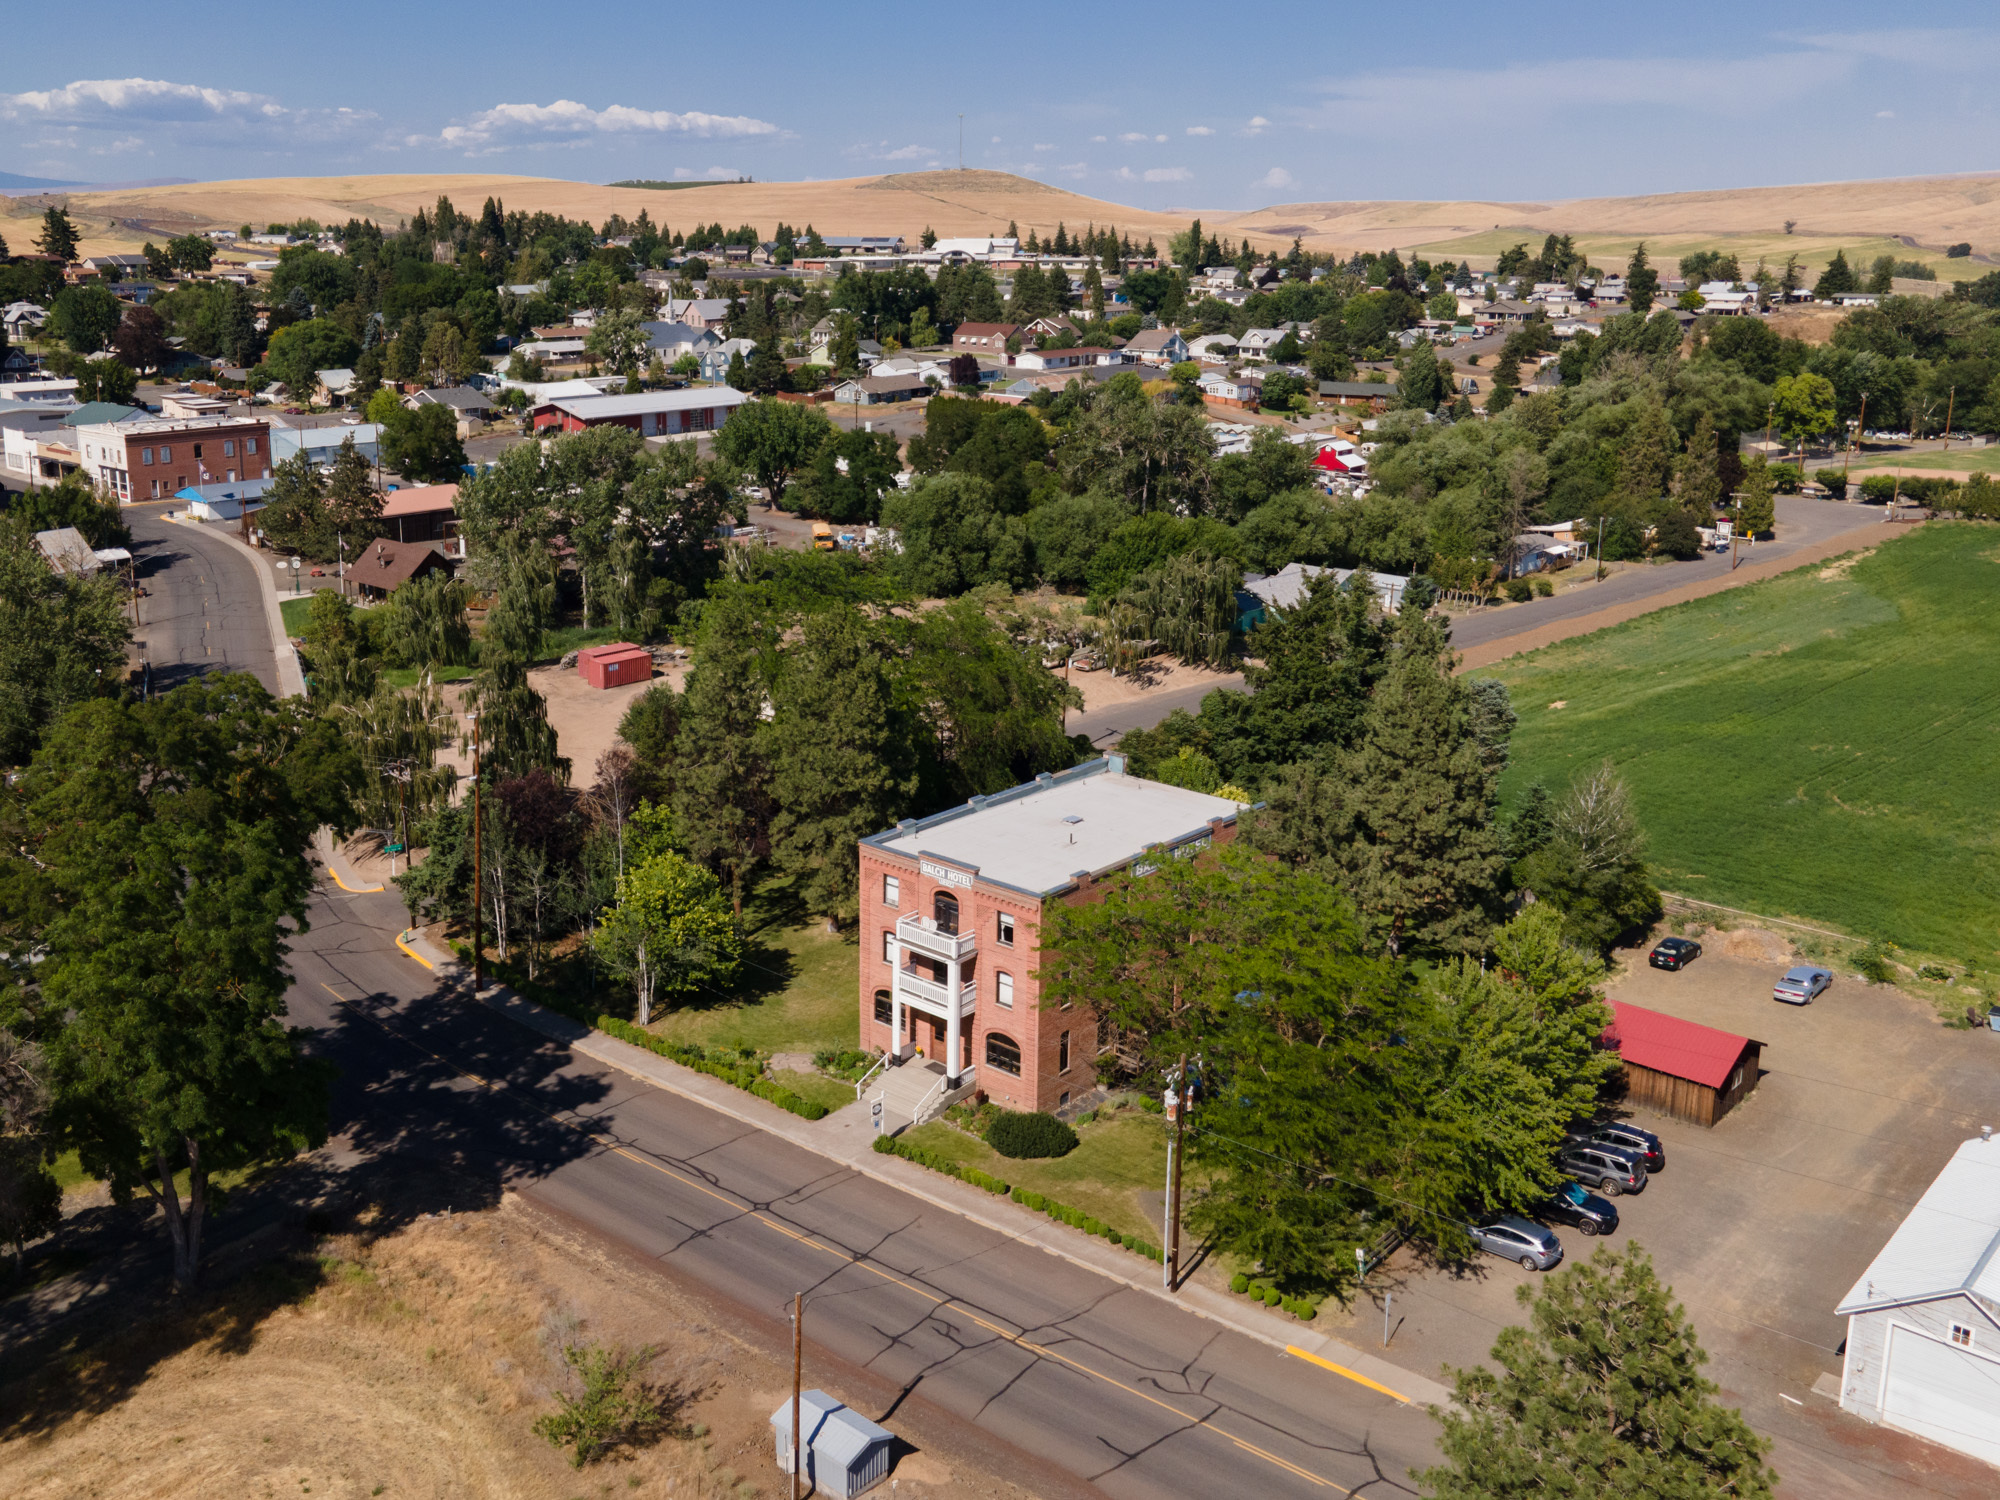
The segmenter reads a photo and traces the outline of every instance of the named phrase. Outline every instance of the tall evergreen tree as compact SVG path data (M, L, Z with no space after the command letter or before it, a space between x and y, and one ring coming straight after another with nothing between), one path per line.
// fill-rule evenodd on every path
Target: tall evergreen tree
M858 872L853 853L857 840L891 825L907 808L918 784L911 748L913 727L897 709L882 655L857 613L840 610L819 612L807 620L801 642L787 651L773 695L774 715L762 733L776 808L769 830L773 860L779 870L794 877L795 889L809 911L826 916L832 927L858 914Z
M1649 314L1659 293L1659 276L1647 258L1643 240L1636 247L1628 264L1626 274L1627 301L1631 312L1643 317Z
M1671 431L1664 408L1657 400L1645 401L1619 449L1618 471L1614 493L1634 507L1646 507L1658 500L1665 490L1666 477L1671 467Z
M1407 605L1396 621L1392 662L1369 703L1366 735L1344 769L1354 837L1335 852L1362 916L1393 952L1467 951L1483 945L1503 861L1494 822L1497 773L1476 730L1469 687L1453 675L1453 659L1443 627Z
M1634 1243L1621 1252L1602 1246L1589 1260L1545 1278L1538 1293L1523 1285L1516 1294L1531 1307L1530 1326L1505 1328L1492 1349L1499 1370L1453 1370L1455 1403L1434 1409L1446 1462L1415 1476L1434 1500L1540 1500L1551 1495L1587 1500L1765 1500L1776 1492L1777 1476L1764 1461L1770 1447L1734 1409L1716 1402L1718 1387L1699 1373L1706 1357L1684 1312L1661 1284L1648 1256Z
M735 913L740 916L745 892L762 859L771 819L771 775L760 732L768 691L759 648L768 634L744 607L710 601L681 703L675 757L678 774L672 801L690 855L713 871L729 888Z
M36 242L42 252L66 263L75 259L79 241L79 235L65 205L51 205L44 212L41 229Z
M1688 442L1681 468L1678 497L1681 504L1704 520L1712 516L1722 497L1719 463L1720 450L1710 415L1703 411Z

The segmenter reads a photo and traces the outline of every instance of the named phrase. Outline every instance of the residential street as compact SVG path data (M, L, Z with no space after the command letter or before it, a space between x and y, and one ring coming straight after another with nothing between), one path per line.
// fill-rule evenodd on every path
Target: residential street
M211 671L250 671L273 693L281 690L256 566L230 543L195 526L165 520L166 505L127 506L123 515L134 535L133 551L140 583L148 592L139 602L139 624L134 633L134 659L152 662L154 688L162 691Z

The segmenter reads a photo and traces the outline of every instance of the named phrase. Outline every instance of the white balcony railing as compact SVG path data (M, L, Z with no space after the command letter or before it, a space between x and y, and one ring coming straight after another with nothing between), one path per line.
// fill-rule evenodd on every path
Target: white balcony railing
M947 985L927 977L908 967L897 969L896 984L904 1000L929 1013L944 1016L948 1014L949 994ZM976 981L965 981L960 988L960 1017L970 1016L975 1008L977 989Z
M951 935L940 931L935 921L918 913L912 913L898 919L896 930L897 940L912 951L944 961L968 962L977 952L977 936L969 931Z

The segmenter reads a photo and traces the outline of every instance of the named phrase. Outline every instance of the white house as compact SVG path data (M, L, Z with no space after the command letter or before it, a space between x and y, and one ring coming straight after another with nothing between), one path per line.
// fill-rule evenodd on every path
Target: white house
M1286 327L1276 328L1252 328L1247 330L1238 342L1238 349L1244 358L1267 359L1272 349L1281 343L1290 329Z
M2000 1144L1985 1127L1980 1137L1964 1142L1835 1310L1849 1319L1839 1404L1863 1419L1902 1430L2000 1466Z
M727 298L684 298L668 295L662 309L664 320L678 322L698 330L720 330L726 321L730 304Z
M1187 344L1187 358L1203 361L1223 361L1237 352L1237 340L1231 335L1223 333L1198 337Z
M1189 347L1178 330L1170 328L1156 328L1139 332L1125 346L1125 354L1141 363L1158 366L1169 366L1189 359Z
M1067 370L1103 365L1120 365L1128 362L1122 350L1105 348L1077 347L1078 348L1037 350L1025 349L1013 359L1014 366L1026 370Z
M3 327L9 341L24 341L34 335L42 326L46 319L46 309L30 301L21 300L8 304L0 313L0 327Z

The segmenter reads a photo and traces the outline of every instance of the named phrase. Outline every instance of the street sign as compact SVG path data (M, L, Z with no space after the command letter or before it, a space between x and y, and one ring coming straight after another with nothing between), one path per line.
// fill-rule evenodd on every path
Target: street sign
M393 854L398 854L405 852L406 846L400 843L391 843L386 846L386 852Z
M872 1125L874 1133L879 1135L883 1128L883 1097L878 1095L871 1102Z

